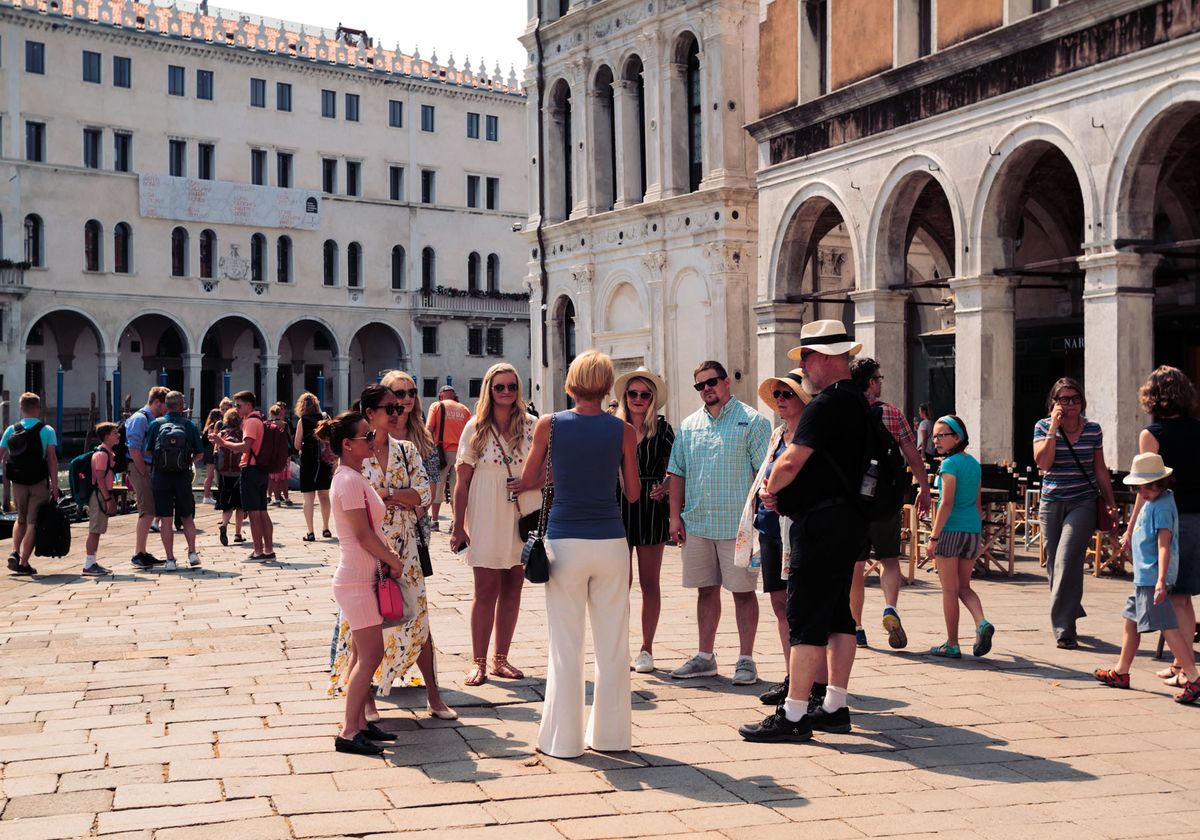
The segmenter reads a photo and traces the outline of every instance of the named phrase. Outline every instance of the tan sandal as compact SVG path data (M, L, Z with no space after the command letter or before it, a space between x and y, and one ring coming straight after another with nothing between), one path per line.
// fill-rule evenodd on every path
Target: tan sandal
M474 666L468 673L464 681L464 686L474 687L479 686L487 682L486 657L478 657L473 659Z
M523 679L525 675L521 671L510 664L507 659L507 655L495 654L490 674L508 679Z
M1169 681L1175 677L1180 674L1182 669L1177 664L1172 664L1155 674L1160 679L1168 681L1168 686L1175 683Z

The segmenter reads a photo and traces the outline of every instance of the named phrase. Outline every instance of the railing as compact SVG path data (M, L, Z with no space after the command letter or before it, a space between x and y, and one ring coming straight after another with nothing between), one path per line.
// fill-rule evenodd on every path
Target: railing
M453 314L480 315L500 315L529 318L529 300L524 297L517 299L465 295L451 295L430 291L419 290L412 293L412 308L417 311L423 311Z
M0 290L27 290L25 279L25 269L11 264L10 266L0 267Z

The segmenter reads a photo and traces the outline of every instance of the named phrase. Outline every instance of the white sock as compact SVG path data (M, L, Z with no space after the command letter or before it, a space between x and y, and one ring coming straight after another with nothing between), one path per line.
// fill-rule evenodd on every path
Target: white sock
M785 715L788 721L793 722L799 721L807 711L807 706L806 701L796 700L789 697L784 700L783 706Z
M885 612L889 610L891 610L898 613L898 611L895 607L894 605L888 604L886 604L884 610Z
M847 705L847 700L848 690L844 687L836 687L831 685L827 687L824 701L822 708L828 713L832 713Z
M84 563L84 569L90 568L96 564L96 559L95 555L86 555Z
M697 655L707 660L711 660L715 658L714 652L709 652L699 651Z

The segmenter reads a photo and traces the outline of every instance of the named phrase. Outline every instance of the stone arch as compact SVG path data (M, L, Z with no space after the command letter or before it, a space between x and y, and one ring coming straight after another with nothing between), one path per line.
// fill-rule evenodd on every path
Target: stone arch
M670 403L677 407L690 404L689 393L693 379L692 373L697 363L703 360L716 357L722 352L718 348L723 344L714 340L714 303L709 285L702 272L688 265L676 273L667 286L666 301L666 340L667 356L664 374L667 381ZM717 359L728 365L729 359Z
M607 63L601 63L592 75L589 92L588 103L591 110L591 124L593 135L590 152L591 163L590 168L596 212L603 212L613 209L617 195L617 145L614 88L615 74Z
M619 271L610 275L597 287L596 300L601 301L598 331L610 332L646 328L649 323L649 300L644 285L625 271ZM635 326L630 318L614 318L613 307L622 302L634 303L640 316Z
M273 355L278 344L255 318L243 313L221 315L211 321L202 330L197 352L201 353L200 390L203 405L215 405L223 387L223 375L227 369L230 373L231 394L247 388L257 395L261 405L268 400L268 392L263 387L269 383L264 380L264 359ZM249 346L245 339L249 334Z
M27 323L21 337L21 346L25 346L35 326L44 319L59 313L69 314L78 317L84 321L94 334L101 353L107 353L112 345L111 338L100 325L92 314L80 308L69 305L56 305L51 308L32 317L28 318Z
M846 200L830 183L815 180L807 184L793 196L787 205L773 243L765 290L760 286L760 300L772 302L786 302L791 297L799 297L802 280L802 273L815 235L817 242L832 228L828 214L832 211L840 218L849 241L851 265L855 279L865 276L862 270L862 248L857 226L850 221L854 218L849 212ZM804 245L797 254L797 245Z
M539 406L542 410L559 410L570 407L572 402L564 390L566 372L579 349L577 345L579 311L576 302L569 292L561 288L552 293L548 323L548 349L550 374L549 383L549 393L541 395L545 403Z
M183 353L196 352L197 342L194 334L190 331L186 322L178 317L178 313L173 313L163 309L140 309L136 314L129 317L123 322L116 334L116 340L112 342L113 348L117 347L122 337L129 328L138 320L146 316L156 316L171 322L172 326L179 332L183 342Z
M560 76L547 85L547 98L543 106L548 118L545 127L547 138L543 171L546 179L546 213L550 222L561 222L568 218L576 201L574 175L574 110L578 105L574 98L569 80Z
M366 385L377 380L382 371L391 369L408 370L410 359L405 341L396 326L386 321L374 317L363 320L350 334L349 339L343 342L349 362L348 376L350 402L354 401Z

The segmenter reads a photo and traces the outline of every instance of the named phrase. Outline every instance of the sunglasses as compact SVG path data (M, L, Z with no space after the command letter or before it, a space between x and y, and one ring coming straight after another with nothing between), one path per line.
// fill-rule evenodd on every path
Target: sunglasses
M1056 402L1063 405L1067 405L1082 404L1082 398L1077 395L1070 395L1068 396L1060 396L1055 398Z
M363 436L357 436L346 439L349 440L364 440L368 443L372 443L375 438L375 434L374 430L370 430Z
M654 395L652 391L648 391L628 390L625 392L627 399L649 400L653 399Z
M775 402L790 400L796 397L795 393L789 390L776 390L772 392L772 397L777 401Z
M694 387L697 392L701 392L707 388L713 388L725 377L711 377L711 378L695 383Z
M492 385L492 391L495 393L501 393L507 390L509 393L515 393L519 391L520 387L518 383L496 383Z
M410 388L408 389L396 389L392 391L393 395L399 399L402 399L406 397L411 398L417 397L419 391L415 388Z
M885 376L881 375L876 375L871 377L872 382L873 381L884 381Z
M399 414L403 414L405 410L402 406L395 404L388 404L377 407L379 408L377 409L383 411L390 416Z

